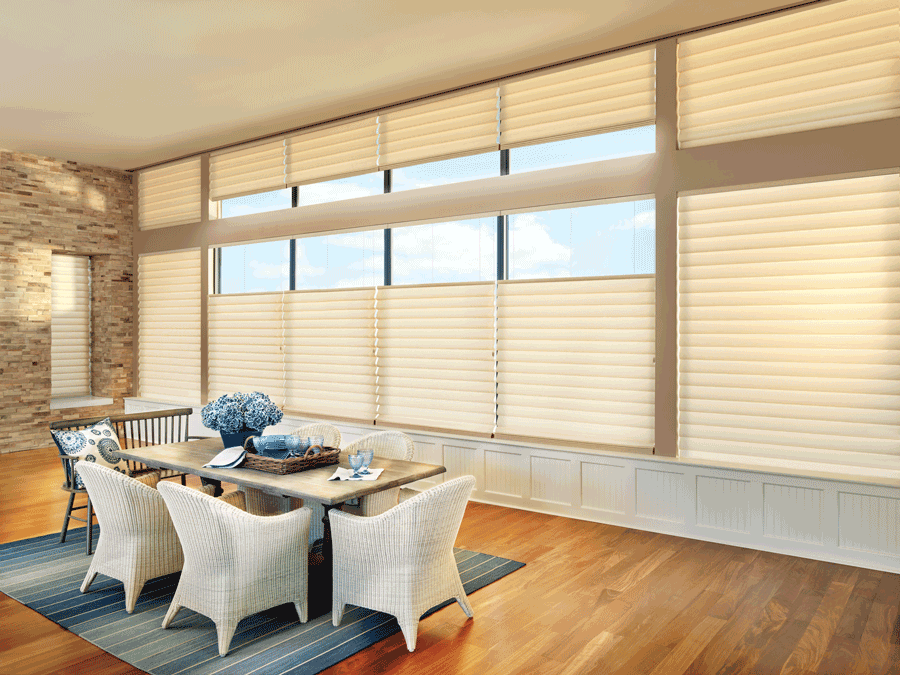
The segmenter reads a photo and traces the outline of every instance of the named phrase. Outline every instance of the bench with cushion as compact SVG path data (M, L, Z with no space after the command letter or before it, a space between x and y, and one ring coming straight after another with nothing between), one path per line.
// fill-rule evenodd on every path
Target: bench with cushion
M50 431L80 431L108 418L118 437L119 446L124 449L143 446L187 441L195 437L188 434L189 418L193 411L192 407L137 413L129 413L82 419L57 421L49 424ZM62 528L60 542L65 542L69 521L73 519L87 524L87 553L91 554L93 527L92 509L89 498L83 506L73 506L76 494L86 494L86 489L77 485L74 464L80 458L59 452L64 469L65 481L61 488L70 493ZM126 460L128 471L134 477L153 471L141 463ZM185 474L170 470L161 471L161 478L180 478L185 485ZM87 516L83 519L72 515L72 511L86 509Z

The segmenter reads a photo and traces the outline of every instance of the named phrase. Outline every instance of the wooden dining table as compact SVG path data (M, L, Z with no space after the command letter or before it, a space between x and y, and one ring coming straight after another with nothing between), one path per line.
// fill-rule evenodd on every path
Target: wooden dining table
M310 559L310 617L314 605L321 605L320 610L331 610L331 593L332 548L328 512L348 501L387 489L399 487L447 471L444 466L374 457L370 469L385 469L375 481L329 481L337 466L349 468L346 453L341 453L339 463L294 473L281 475L253 469L239 468L223 469L203 468L208 462L224 448L221 438L212 437L176 443L125 448L118 453L124 458L143 463L152 468L171 469L199 476L206 479L234 484L246 490L256 490L275 497L298 498L322 503L325 513L323 520L324 530L321 556L312 555Z

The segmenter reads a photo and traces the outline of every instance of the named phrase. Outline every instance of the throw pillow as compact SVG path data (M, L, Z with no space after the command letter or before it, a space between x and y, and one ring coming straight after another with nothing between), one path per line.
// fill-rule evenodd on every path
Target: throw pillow
M82 460L96 463L129 475L127 462L118 455L121 449L115 430L111 424L108 417L85 429L77 431L51 431L52 435L61 453ZM83 483L81 477L76 473L76 487L83 488Z

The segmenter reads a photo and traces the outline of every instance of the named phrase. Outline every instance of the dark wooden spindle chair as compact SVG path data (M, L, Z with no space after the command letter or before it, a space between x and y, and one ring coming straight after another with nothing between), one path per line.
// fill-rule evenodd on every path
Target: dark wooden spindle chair
M52 422L49 426L52 431L76 431L84 429L108 417L117 434L120 446L124 449L148 445L182 442L197 437L188 435L188 422L193 408L175 409ZM87 494L86 490L76 486L74 465L78 458L60 453L66 479L61 488L70 494L59 541L64 543L70 519L86 523L87 529L87 554L92 554L93 515L89 495L84 505L73 506L77 494ZM140 463L126 460L131 475L136 476L155 471ZM182 485L186 482L185 474L170 470L160 470L161 478L180 478ZM75 517L71 512L86 509L86 518Z

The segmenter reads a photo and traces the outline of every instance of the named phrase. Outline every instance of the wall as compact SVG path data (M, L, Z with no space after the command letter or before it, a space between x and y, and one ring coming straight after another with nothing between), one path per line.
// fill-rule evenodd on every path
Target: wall
M123 398L132 393L133 310L132 287L133 268L132 235L133 192L130 173L14 152L0 150L0 340L0 434L3 438L0 453L25 450L53 445L46 426L53 419L89 417L123 410ZM112 406L50 410L51 256L56 251L92 256L92 395L115 399Z

